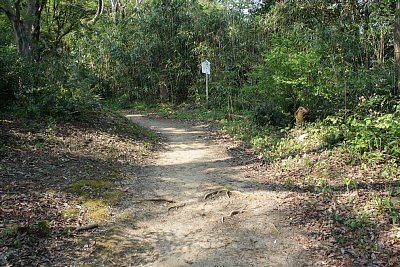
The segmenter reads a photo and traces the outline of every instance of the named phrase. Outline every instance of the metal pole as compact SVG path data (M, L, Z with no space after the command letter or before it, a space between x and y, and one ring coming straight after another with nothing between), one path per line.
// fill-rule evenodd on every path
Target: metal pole
M206 102L208 106L208 74L206 74Z

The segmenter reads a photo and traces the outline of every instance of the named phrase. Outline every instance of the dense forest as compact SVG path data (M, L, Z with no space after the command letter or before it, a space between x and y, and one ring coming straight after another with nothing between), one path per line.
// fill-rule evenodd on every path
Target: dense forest
M197 1L177 0L173 1L89 1L84 3L74 1L2 1L0 17L1 37L1 105L18 109L27 116L75 114L87 109L95 109L105 100L112 100L121 107L129 107L134 102L158 103L162 100L177 105L184 103L231 113L255 113L254 120L260 124L287 125L293 122L293 114L301 106L310 111L310 121L323 120L333 115L337 123L372 132L356 137L367 142L372 134L380 140L379 147L393 155L399 155L399 148L391 144L398 133L398 90L400 37L396 14L396 1ZM210 99L206 104L204 84L205 77L201 72L200 63L206 59L211 62ZM367 148L377 148L378 144L358 144Z
M4 116L55 122L60 119L70 122L77 120L85 113L101 113L105 108L126 109L141 107L152 108L162 113L179 110L178 118L218 119L222 128L259 151L264 162L273 164L280 160L302 157L304 151L336 151L335 158L346 158L346 164L355 164L364 170L379 169L379 179L386 179L367 199L376 199L380 216L386 216L385 224L377 224L377 229L398 229L400 194L398 182L400 147L400 1L389 0L129 0L0 0L0 113ZM341 177L332 182L323 175L312 177L313 161L306 159L303 164L309 166L310 174L300 182L289 177L276 182L289 189L298 186L319 194L333 194L336 182L348 189L369 188L368 181ZM350 240L344 240L347 235L364 230L360 213L351 213L353 221L342 221L345 228L336 243L345 246ZM394 266L399 262L392 259L400 252L385 248L384 266ZM208 78L208 97L205 90L206 76L202 72L201 63L207 59L211 63L211 73ZM358 255L373 251L371 235L365 234L364 248ZM0 138L0 152L8 146L5 138Z
M73 109L73 100L96 95L102 99L117 98L128 103L134 101L158 102L160 84L165 84L168 90L170 102L176 104L187 102L204 105L203 78L199 70L199 63L206 58L212 63L211 107L236 111L251 110L254 106L275 104L269 111L288 116L300 105L311 107L316 117L322 118L339 112L347 113L359 106L362 98L372 107L386 101L391 104L383 105L388 111L393 109L393 100L396 95L395 54L396 43L394 39L395 11L395 1L179 1L128 1L124 3L117 1L105 2L89 1L84 4L77 1L18 1L14 4L10 1L2 1L1 9L2 91L4 104L15 98L22 104L28 102L40 112L53 112L44 110L45 102L63 98L72 105L68 107L60 103L60 108Z

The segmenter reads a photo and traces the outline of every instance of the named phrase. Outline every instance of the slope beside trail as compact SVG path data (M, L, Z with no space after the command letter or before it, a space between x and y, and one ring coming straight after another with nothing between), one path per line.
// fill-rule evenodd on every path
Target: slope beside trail
M258 180L248 174L243 166L238 166L227 152L226 147L208 138L209 134L205 126L194 126L173 120L148 118L141 115L129 115L130 120L160 133L166 140L165 149L158 152L147 164L137 171L136 178L128 185L130 197L125 200L120 211L116 214L111 233L97 243L101 249L96 257L95 266L239 266L307 266L307 256L302 245L304 237L298 229L292 228L286 223L284 211L278 209L280 202L284 200L287 193L270 191Z

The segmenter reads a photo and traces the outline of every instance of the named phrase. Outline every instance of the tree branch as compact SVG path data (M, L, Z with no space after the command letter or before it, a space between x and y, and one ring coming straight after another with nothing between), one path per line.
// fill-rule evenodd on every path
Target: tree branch
M8 12L5 8L0 6L0 11L4 11L7 15Z
M4 7L0 6L0 11L3 11L9 19L11 21L17 20L16 19L16 14L14 14L11 8L12 7Z
M98 6L97 11L93 20L95 21L100 15L102 15L104 8L104 1L102 0L98 0Z

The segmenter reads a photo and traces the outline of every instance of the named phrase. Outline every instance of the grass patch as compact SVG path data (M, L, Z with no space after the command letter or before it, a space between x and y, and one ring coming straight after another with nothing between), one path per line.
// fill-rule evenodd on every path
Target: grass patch
M113 205L119 202L123 196L123 192L119 190L114 190L112 191L106 192L104 193L102 198L105 203L109 205Z
M88 212L88 218L92 221L97 223L101 223L107 221L109 218L109 210L108 205L104 200L100 199L85 199L82 204L82 205Z
M88 218L92 221L99 223L106 222L109 218L109 207L119 202L123 196L123 191L116 189L112 189L113 185L112 181L103 179L93 180L84 179L73 182L70 186L70 191L78 195L78 199L82 202L82 206L88 211ZM76 212L80 211L73 209L65 211L64 216L76 216Z
M94 193L98 194L107 189L111 188L112 184L112 182L107 180L90 180L82 179L84 180L79 180L72 183L70 186L71 191L81 196L88 196Z

